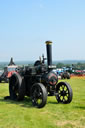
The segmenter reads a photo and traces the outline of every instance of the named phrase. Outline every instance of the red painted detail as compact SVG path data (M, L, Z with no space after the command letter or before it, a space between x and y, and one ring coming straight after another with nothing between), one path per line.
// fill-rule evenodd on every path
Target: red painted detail
M49 84L51 85L55 85L56 84L56 80L55 82L51 82L50 80Z
M10 71L12 72L8 72L6 76L8 77L6 78L10 78L15 71Z

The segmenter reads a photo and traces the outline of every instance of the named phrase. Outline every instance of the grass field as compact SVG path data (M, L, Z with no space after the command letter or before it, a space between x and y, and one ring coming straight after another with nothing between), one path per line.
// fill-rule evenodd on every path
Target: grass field
M82 79L73 78L69 80L64 80L66 81L70 84L73 90L73 101L69 104L58 104L55 97L48 97L47 103L45 107L41 109L34 108L31 103L29 98L26 97L24 101L22 102L17 102L8 100L4 100L4 96L10 95L8 93L8 84L3 83L1 84L0 85L0 128L85 128L85 79L81 78Z

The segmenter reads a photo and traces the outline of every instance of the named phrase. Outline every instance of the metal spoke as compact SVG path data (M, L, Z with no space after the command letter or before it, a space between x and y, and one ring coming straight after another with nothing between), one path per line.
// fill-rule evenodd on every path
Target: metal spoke
M67 89L66 94L68 94L68 90Z
M65 97L63 95L63 103L65 101Z
M63 91L65 87L63 84L62 87Z
M42 95L43 96L41 92L40 91L39 98L42 99Z

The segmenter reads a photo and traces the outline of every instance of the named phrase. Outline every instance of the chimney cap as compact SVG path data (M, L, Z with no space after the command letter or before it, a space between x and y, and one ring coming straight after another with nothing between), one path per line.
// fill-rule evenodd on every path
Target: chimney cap
M47 41L45 42L47 46L48 45L52 44L52 41Z

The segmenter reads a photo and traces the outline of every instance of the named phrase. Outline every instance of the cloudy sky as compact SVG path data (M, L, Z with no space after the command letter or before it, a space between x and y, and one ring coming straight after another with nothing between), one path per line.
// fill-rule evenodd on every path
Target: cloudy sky
M46 57L46 52L45 41L50 40L53 42L53 60L85 60L85 0L0 0L0 61L9 61L11 56L12 57L13 57L15 61L24 60L35 60L44 53Z

